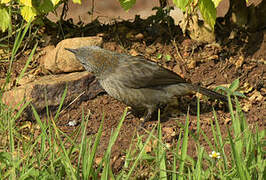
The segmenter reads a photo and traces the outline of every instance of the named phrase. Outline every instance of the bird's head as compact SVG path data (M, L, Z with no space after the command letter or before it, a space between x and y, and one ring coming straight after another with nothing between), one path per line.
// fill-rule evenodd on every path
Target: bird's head
M65 50L72 52L76 57L77 59L87 71L94 73L97 77L97 74L102 73L108 65L108 64L112 63L109 61L112 61L112 52L109 51L101 48L97 46L84 46L86 47L76 48L78 49L65 48Z

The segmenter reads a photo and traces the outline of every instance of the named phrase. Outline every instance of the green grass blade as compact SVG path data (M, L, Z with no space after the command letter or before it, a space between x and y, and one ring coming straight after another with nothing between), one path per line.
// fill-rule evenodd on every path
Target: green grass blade
M29 64L31 61L37 47L38 43L39 42L35 43L35 44L26 62L26 63L21 72L19 75L20 76L16 79L16 83L17 85L20 80L24 75L24 74L26 71L29 65Z
M134 162L128 173L125 178L126 180L130 178L131 176L131 175L136 167L138 163L142 158L143 153L144 155L145 149L145 148L149 142L152 136L156 126L155 126L149 134L149 135L143 146Z
M76 179L76 172L74 168L71 163L71 161L66 150L64 146L64 144L61 138L57 127L54 120L52 118L51 120L52 124L55 134L55 136L59 143L59 147L60 147L63 153L61 153L62 157L61 156L62 160L63 165L64 164L66 171L68 177L74 180Z
M188 134L189 118L189 111L188 109L186 120L184 132L183 141L181 151L181 159L179 171L178 179L182 179L181 180L184 178L184 167L187 155L188 139Z
M157 152L158 166L160 170L159 173L159 178L162 180L167 179L166 166L166 153L162 144L162 133L160 121L160 108L158 111L158 145Z
M100 142L101 135L102 135L104 121L104 117L103 115L101 123L96 136L92 149L92 151L89 157L88 163L87 167L89 171L88 173L90 176L91 172L90 172L93 167L93 164L97 148Z
M201 171L203 170L202 167L202 161L204 149L203 147L199 147L198 156L198 158L196 166L195 172L193 173L195 178L196 179L200 180L201 178Z
M200 131L200 101L198 97L197 98L197 129L196 133L197 135L197 139L199 139Z
M23 31L24 32L20 31L19 30L18 36L17 36L14 44L14 48L12 50L12 55L14 55L16 54L21 44L23 39L24 39L25 36L28 31L29 28L31 24L31 21L27 22L27 23ZM22 26L24 23L23 21ZM13 57L12 59L14 59L14 56ZM22 32L22 35L21 33Z
M112 146L113 146L117 138L121 128L126 116L128 109L126 108L122 117L117 127L114 132L114 133L111 134L111 136L106 152L102 161L106 162L105 163L105 164L102 175L101 179L105 179L108 178L109 173L110 159Z
M181 141L182 134L180 130L180 132L178 138L178 139L174 155L174 158L172 172L172 180L176 180L177 178L177 170L176 172L177 168L176 163L177 163L177 159L182 159L178 157Z
M233 141L232 136L229 129L227 128L228 135L230 142L231 147L234 160L233 162L235 163L237 170L239 178L243 180L247 179L247 180L251 179L250 176L246 170L245 166L243 164L244 161L243 160L237 150L236 151L236 146L234 142Z
M55 117L54 118L55 123L56 122L60 114L61 109L63 105L63 103L67 93L67 88L68 90L67 86L68 88L67 84L66 87L61 98L60 104L56 113Z
M218 143L217 138L216 131L214 127L212 120L210 123L211 123L211 128L214 142L216 150L218 149Z
M218 137L219 146L218 151L221 152L221 157L222 155L225 170L229 169L228 168L227 158L224 150L224 143L222 137L221 131L218 121L216 113L213 107L213 113L215 121L217 135Z

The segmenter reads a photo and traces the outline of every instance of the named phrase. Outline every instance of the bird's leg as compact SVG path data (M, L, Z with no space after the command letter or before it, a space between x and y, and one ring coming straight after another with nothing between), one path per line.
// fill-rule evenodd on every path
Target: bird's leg
M133 113L132 107L128 106L127 107L128 110L126 116L127 116Z
M141 119L140 117L141 123L141 127L143 127L145 123L146 122L150 120L153 112L154 112L154 108L148 108L145 113L143 117Z

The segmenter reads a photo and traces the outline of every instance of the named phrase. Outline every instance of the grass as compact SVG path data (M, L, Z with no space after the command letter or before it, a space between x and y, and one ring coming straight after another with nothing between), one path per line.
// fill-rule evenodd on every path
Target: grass
M1 168L0 175L1 179L25 179L29 178L38 179L74 179L130 179L134 177L143 177L151 179L240 179L264 179L265 169L265 140L265 132L256 130L253 134L246 123L241 111L238 106L236 111L230 113L233 118L232 125L227 127L228 133L226 138L222 137L217 117L214 110L213 113L215 121L212 125L212 135L213 141L208 138L201 129L196 130L201 134L196 136L188 130L189 118L188 114L185 125L180 129L179 137L174 146L169 147L163 142L160 122L145 136L136 136L137 142L133 144L134 138L125 156L124 164L121 170L117 175L113 173L110 161L111 155L111 150L118 136L121 127L126 116L127 109L122 116L118 126L112 133L108 147L100 163L95 166L95 157L100 141L103 129L104 115L98 131L96 135L87 137L86 133L89 116L82 113L82 122L78 129L70 136L64 133L55 125L62 106L59 106L56 116L52 117L47 108L47 122L42 121L33 106L31 106L36 122L39 127L38 134L34 133L27 139L23 138L20 127L16 127L16 122L25 108L31 104L27 103L16 113L1 103L0 126L1 145L0 160ZM207 143L208 141L212 150L220 153L220 158L216 157L210 157L208 153L198 140L200 136L204 137ZM197 145L197 159L194 159L187 154L188 144L188 138L193 138ZM224 145L230 145L231 152L225 152ZM62 105L67 89L66 89L61 102ZM81 141L76 140L78 136L81 136Z
M21 102L22 106L18 112L8 107L0 100L0 179L133 179L138 178L159 179L265 179L265 131L258 131L252 132L247 123L238 101L235 97L236 107L234 111L230 97L228 97L232 126L227 126L227 136L223 139L220 128L219 121L213 109L214 122L211 124L212 134L208 136L203 132L200 126L200 117L199 104L198 102L197 125L196 134L189 131L189 116L187 113L185 125L181 125L177 142L169 146L163 142L160 120L160 112L158 115L158 123L150 132L146 131L145 135L136 134L132 139L129 149L125 152L125 156L123 165L118 173L114 174L110 161L112 148L118 136L127 112L127 108L122 116L118 125L112 132L108 146L101 161L96 164L96 154L99 147L101 136L103 131L104 115L103 115L101 124L96 135L87 136L87 126L90 115L82 113L82 120L81 124L70 136L61 131L56 124L60 114L67 90L66 88L56 113L53 117L46 106L46 122L41 118L33 106L28 102L25 103ZM16 125L22 114L26 108L31 109L35 119L35 127L39 127L27 135L23 134L24 125L20 127ZM15 59L15 55L28 28L28 24L17 36L10 61L10 68L7 75L7 82L9 81L12 63ZM195 142L197 149L196 154L198 158L194 159L187 154L188 148L188 141L192 138ZM199 138L204 138L210 148L214 151L221 154L219 156L211 156L201 144ZM22 77L31 59L37 45L36 43L27 62L18 79ZM226 151L225 146L230 146L230 152ZM0 92L0 97L4 91L5 85ZM81 136L81 140L77 141L79 136Z

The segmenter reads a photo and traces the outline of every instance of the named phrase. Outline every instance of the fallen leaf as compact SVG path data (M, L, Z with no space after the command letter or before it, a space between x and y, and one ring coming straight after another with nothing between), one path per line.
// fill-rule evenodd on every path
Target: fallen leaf
M94 159L96 160L95 161L96 165L99 165L102 160L102 157L98 157Z
M227 117L224 122L226 123L224 124L228 124L231 120L232 119Z
M252 91L253 89L252 85L251 87L250 84L247 82L245 82L241 88L240 92L243 93L248 93Z
M252 106L252 103L250 101L246 101L244 104L244 107L243 105L242 109L244 112L248 112L249 111L251 106Z
M260 93L259 91L255 90L249 99L249 101L253 102L256 101L260 101L264 98L263 97Z
M130 55L134 56L138 56L140 54L134 49L132 49L129 51Z
M165 135L168 136L172 136L172 137L176 135L176 133L172 127L165 127L161 130L163 130L164 133L165 131Z
M190 60L187 64L188 69L194 69L196 66L196 61L194 60Z
M241 55L235 63L237 69L241 67L242 66L244 61L244 57L242 56Z

